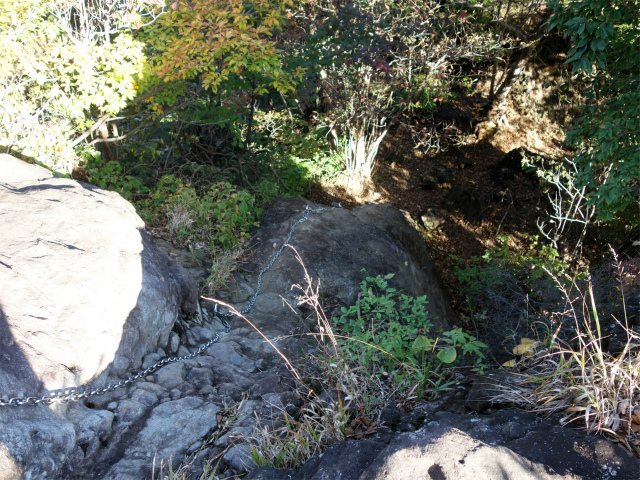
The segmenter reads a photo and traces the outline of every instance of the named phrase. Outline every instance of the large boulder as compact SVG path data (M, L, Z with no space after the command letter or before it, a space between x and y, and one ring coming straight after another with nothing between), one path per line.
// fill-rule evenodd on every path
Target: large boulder
M6 399L28 395L39 396L47 391L87 385L100 386L141 366L144 356L166 346L177 315L195 313L198 297L194 280L156 248L131 204L115 193L55 176L45 169L6 155L0 155L0 352L0 396ZM0 469L0 479L11 469L22 471L25 478L51 477L64 464L87 461L86 456L94 453L87 445L95 446L108 432L113 415L107 411L97 415L82 406L40 406L27 408L0 407L0 464L6 464L8 470ZM78 422L96 424L91 432L84 431Z
M533 414L515 410L502 410L489 415L459 415L447 412L439 412L426 416L419 429L413 432L397 433L385 433L383 428L371 438L339 443L327 449L322 456L315 457L296 472L258 467L247 476L245 480L276 480L282 478L297 480L321 480L329 478L347 478L357 480L453 479L460 480L493 479L516 480L531 479L600 480L605 479L636 480L640 471L640 461L622 448L598 436L592 436L559 426L557 417L542 419Z
M260 227L254 234L252 247L257 251L255 263L259 266L267 265L288 236L294 223L300 220L308 206L307 219L297 225L289 243L296 248L311 277L321 281L321 292L326 295L337 297L342 305L353 305L357 300L361 282L368 276L395 274L389 284L411 296L426 295L428 303L427 307L432 321L438 328L449 329L458 322L444 288L420 236L401 211L389 204L364 206L351 211L340 208L326 208L300 197L274 200L265 210ZM282 294L301 282L303 271L292 251L285 250L263 277L261 292Z

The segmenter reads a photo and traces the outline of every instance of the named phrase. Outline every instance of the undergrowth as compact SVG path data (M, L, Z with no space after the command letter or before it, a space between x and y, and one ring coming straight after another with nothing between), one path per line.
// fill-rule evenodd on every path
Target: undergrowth
M496 398L514 403L532 411L545 414L562 413L561 423L581 424L589 430L609 433L613 439L640 455L640 328L630 324L624 307L622 318L613 318L626 338L620 351L608 351L605 347L604 319L597 304L591 281L587 282L585 290L575 281L567 282L549 273L565 298L565 309L553 312L558 327L550 336L539 341L525 341L518 346L519 350L514 352L522 355L519 361L509 362L508 366L519 369L523 379L519 386L504 391ZM624 301L625 272L616 256L619 283L617 291ZM560 328L565 323L570 323L575 333L572 339L564 339L559 336Z
M174 469L172 462L169 459L167 462L161 461L159 467L158 476L155 475L155 458L154 461L152 475L152 480L185 480L189 479L198 480L227 480L235 477L235 475L231 477L227 476L222 476L218 471L218 465L213 465L210 463L205 464L201 475L196 479L191 476L191 469L194 458L193 456L186 459L182 462Z
M236 269L251 228L257 226L265 204L276 198L305 194L314 183L335 177L344 169L343 161L330 147L322 131L305 132L300 119L285 111L264 113L257 111L254 140L244 152L231 152L220 154L225 161L213 162L206 153L207 161L195 162L188 159L162 160L176 144L169 148L171 133L160 129L156 132L159 137L144 143L148 148L143 159L136 157L132 149L123 149L119 160L104 160L98 151L84 152L83 160L74 174L76 178L120 194L134 205L138 213L153 230L176 244L189 249L195 257L212 266L205 287L209 294L224 287L232 271Z
M455 275L459 281L460 289L465 295L469 326L475 330L475 334L489 345L492 358L499 364L509 358L510 351L519 337L544 336L553 326L549 314L563 308L563 298L549 272L558 278L563 278L569 273L569 266L562 261L557 251L547 245L539 244L537 236L523 236L524 248L517 248L513 236L501 235L497 237L498 245L485 251L482 257L472 257L467 261L455 256L451 257ZM576 281L584 280L586 273L577 271L574 275Z
M453 365L458 365L461 359L468 357L476 361L475 366L481 368L484 344L457 328L436 336L425 308L426 299L410 297L399 292L387 284L393 275L368 277L361 283L361 294L357 304L344 310L341 319L328 320L320 301L320 284L313 282L305 268L305 284L293 286L301 292L298 298L299 303L313 307L317 321L318 352L307 357L305 375L293 370L298 382L299 397L306 402L295 418L282 411L283 422L272 425L259 424L248 440L255 464L283 468L288 467L297 468L336 442L350 438L361 438L376 431L379 414L391 398L399 397L404 404L413 404L449 388L453 384L447 374Z
M373 374L383 376L391 375L397 384L420 385L416 391L418 401L422 400L425 389L429 384L429 395L441 388L445 371L444 366L450 367L461 362L465 357L475 363L475 369L483 370L484 355L481 350L487 346L459 328L443 332L437 338L426 308L426 296L410 297L389 286L387 281L393 278L393 273L385 276L366 277L362 284L357 303L349 308L342 308L343 315L333 321L338 332L342 334L341 347L349 360L366 368Z
M617 284L607 286L608 292L596 294L592 279L586 272L571 272L558 258L557 253L549 247L539 248L535 241L523 252L517 252L509 246L509 238L504 237L500 246L490 250L481 258L474 258L464 267L457 258L456 274L469 300L469 308L479 330L503 338L498 345L507 351L506 344L513 342L511 359L503 363L504 367L518 370L523 379L517 386L497 385L502 391L493 399L502 403L511 403L541 414L561 413L561 423L580 424L589 430L607 432L614 439L640 455L640 325L634 326L627 317L625 290L639 285L636 259L620 261L614 251L612 264ZM621 309L616 310L603 304L617 295L620 299ZM615 344L610 338L615 330L624 338Z

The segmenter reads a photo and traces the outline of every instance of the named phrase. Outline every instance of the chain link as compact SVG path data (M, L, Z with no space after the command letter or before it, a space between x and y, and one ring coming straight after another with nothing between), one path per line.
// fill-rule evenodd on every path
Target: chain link
M145 377L159 368L170 363L187 360L195 357L199 355L205 350L218 341L220 337L217 331L213 338L201 346L193 353L179 357L168 357L145 369L125 379L101 388L80 390L81 387L76 387L52 391L48 394L40 397L28 396L30 397L15 397L7 400L0 397L0 407L5 406L10 406L37 405L41 404L50 405L56 403L65 403L71 401L75 401L94 396L99 396L130 384L134 383L140 379Z
M51 391L47 395L37 396L21 396L9 398L7 394L0 394L0 407L7 406L24 406L47 405L77 401L90 397L99 396L136 382L152 373L161 367L171 363L187 360L198 356L208 348L219 340L220 334L216 332L213 338L200 346L197 350L190 354L179 357L167 357L147 368L125 379L101 388L80 390L84 387L75 387ZM297 225L307 220L309 213L319 213L327 210L326 208L312 209L307 205L301 218L293 224L287 238L269 264L259 272L257 288L249 303L248 307L239 313L246 314L251 310L260 291L262 276L275 262L289 242ZM226 319L235 316L234 314L217 312L217 303L215 309L228 333L231 327ZM340 203L337 208L341 208Z
M265 272L270 269L274 263L281 254L291 238L297 225L307 220L309 213L320 213L327 210L326 208L312 209L307 205L301 218L293 224L287 238L280 247L275 255L268 264L259 272L256 290L251 298L248 307L238 313L245 315L251 310L260 291L261 287L262 277ZM215 309L216 313L222 317L226 317L228 318L236 315L232 313L227 313L217 312L217 303ZM341 203L340 205L336 208L341 208ZM332 207L334 210L336 207Z

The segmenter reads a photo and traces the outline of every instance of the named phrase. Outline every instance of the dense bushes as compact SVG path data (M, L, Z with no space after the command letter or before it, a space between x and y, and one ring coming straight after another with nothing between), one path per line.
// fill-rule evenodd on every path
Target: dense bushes
M571 40L568 63L572 63L574 72L584 74L589 84L588 103L582 107L581 114L567 134L567 142L579 149L575 161L578 168L577 179L579 186L588 186L590 203L598 206L598 217L602 220L610 220L617 214L625 212L637 221L638 213L640 158L638 154L640 146L640 80L637 67L637 53L640 48L640 16L636 2L627 0L615 1L596 0L582 1L569 1L553 0L548 3L554 13L549 22L549 28L556 28Z
M392 125L402 125L422 141L434 134L427 126L436 105L435 100L451 97L451 85L468 85L473 79L459 77L461 63L494 65L520 52L526 43L540 40L540 31L531 21L522 19L522 12L542 8L539 1L515 1L505 8L496 2L387 2L372 0L349 2L267 0L132 2L32 1L7 1L0 5L0 52L5 60L0 68L0 144L6 151L18 153L68 175L74 168L76 177L116 191L135 203L146 220L165 227L173 198L163 194L162 178L174 178L182 193L191 192L187 204L197 209L222 199L210 193L225 184L252 210L274 196L303 194L314 181L347 171L347 175L368 178L374 170L378 147ZM625 211L637 216L633 206L637 190L638 80L634 74L632 53L638 44L637 13L632 2L581 2L552 0L549 27L563 31L573 44L569 61L590 80L590 100L567 139L580 150L575 159L575 190L589 199L603 221ZM212 226L219 248L227 248L241 240L244 228L228 230L237 238L230 240ZM543 232L558 244L549 222ZM510 88L492 87L491 98Z

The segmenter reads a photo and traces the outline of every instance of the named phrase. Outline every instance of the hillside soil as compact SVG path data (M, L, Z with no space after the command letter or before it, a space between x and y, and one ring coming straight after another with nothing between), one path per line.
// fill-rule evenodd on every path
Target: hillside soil
M338 203L350 209L362 204L388 202L408 212L419 227L447 287L455 308L462 312L464 300L452 270L451 254L464 259L484 254L485 250L497 245L497 235L511 235L512 247L523 246L526 235L539 235L537 220L545 217L549 202L535 174L525 173L520 166L520 161L509 160L506 154L522 146L530 152L548 157L570 156L571 152L564 144L563 126L575 111L578 100L563 104L558 100L558 88L549 88L550 84L561 85L566 72L540 60L532 63L515 83L496 133L484 139L477 126L486 114L488 81L480 81L472 94L460 93L457 98L440 107L464 112L471 126L464 141L440 150L419 148L408 133L400 129L390 131L381 146L373 179L366 184L355 187L345 180L315 185L308 195L308 199L325 204ZM587 238L581 252L582 262L597 261L602 257L607 244L596 238L596 230L592 228L592 235ZM439 225L425 228L422 218L425 213Z

